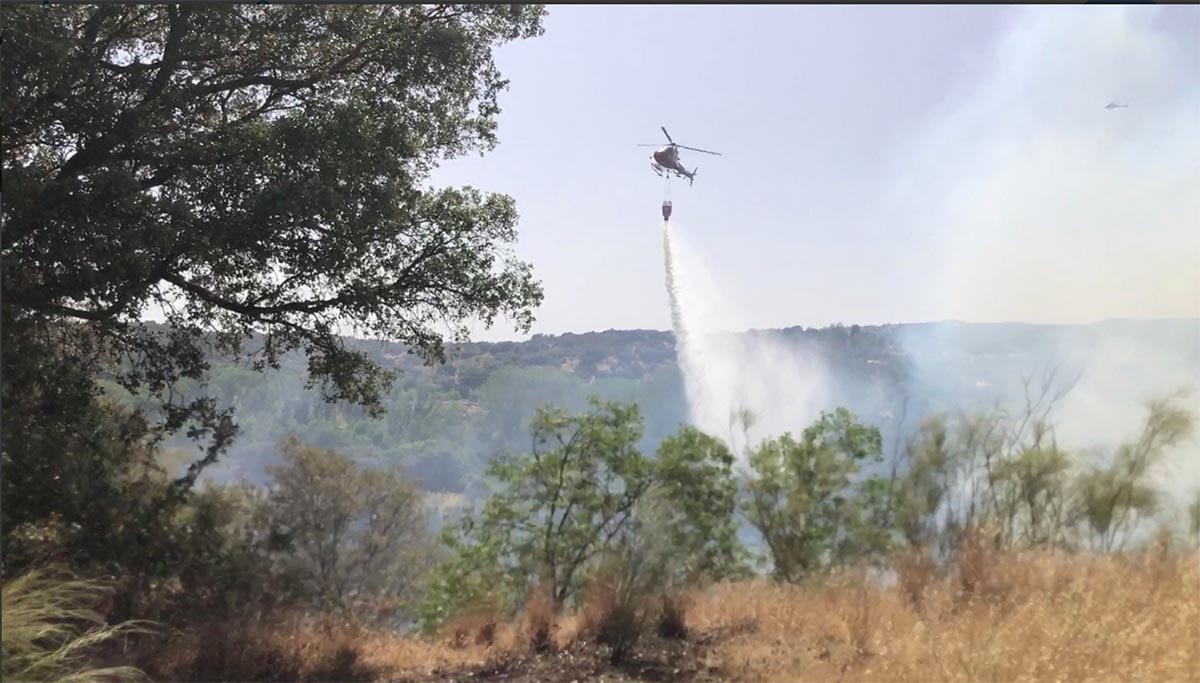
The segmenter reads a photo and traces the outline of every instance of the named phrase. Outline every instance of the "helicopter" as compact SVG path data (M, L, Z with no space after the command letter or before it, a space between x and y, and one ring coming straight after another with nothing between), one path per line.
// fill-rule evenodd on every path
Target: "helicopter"
M719 153L686 146L675 143L665 128L660 127L667 139L669 144L658 149L651 155L651 168L660 176L672 173L688 179L691 186L699 167L689 171L683 166L679 158L678 148L719 156ZM643 147L659 147L658 143L638 144Z
M1128 104L1119 104L1115 102L1111 102L1105 106L1105 110L1106 109L1110 110L1118 108L1128 108Z

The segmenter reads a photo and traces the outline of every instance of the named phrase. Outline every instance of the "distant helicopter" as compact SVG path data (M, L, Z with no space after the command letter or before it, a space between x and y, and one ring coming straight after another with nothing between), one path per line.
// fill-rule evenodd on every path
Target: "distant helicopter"
M1110 110L1118 108L1128 108L1128 104L1120 104L1113 102L1111 102L1105 106L1105 109Z
M656 150L651 156L651 167L659 176L672 173L688 179L691 186L699 167L689 171L683 166L679 158L678 148L719 156L719 153L686 146L675 143L665 128L661 128L668 140L669 144ZM659 147L656 143L637 145L645 147Z

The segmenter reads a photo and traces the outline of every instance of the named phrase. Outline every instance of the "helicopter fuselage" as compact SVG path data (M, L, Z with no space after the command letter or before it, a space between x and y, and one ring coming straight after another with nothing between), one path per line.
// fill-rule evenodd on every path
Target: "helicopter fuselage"
M667 146L655 151L652 155L652 165L656 171L669 170L674 172L684 177L691 178L693 174L685 168L679 160L678 150L672 146Z
M656 151L651 154L651 168L660 176L665 176L669 179L671 172L688 180L690 186L699 168L694 168L690 171L684 167L679 157L679 148L706 154L719 155L721 153L678 144L674 142L664 126L660 128L668 141L668 145L659 148L655 143L638 144L642 147L657 147Z
M652 155L653 159L662 166L669 167L674 167L679 165L678 156L678 151L673 147L667 146L655 151Z

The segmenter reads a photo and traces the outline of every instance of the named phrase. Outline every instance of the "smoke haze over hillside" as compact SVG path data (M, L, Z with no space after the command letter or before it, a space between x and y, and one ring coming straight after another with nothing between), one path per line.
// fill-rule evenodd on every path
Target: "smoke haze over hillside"
M1024 7L996 49L975 62L978 79L912 140L893 200L924 212L942 234L945 264L936 308L955 319L1071 323L1118 317L1146 318L1194 317L1200 313L1200 108L1200 25L1162 8L1124 6L1074 7ZM1021 363L1005 365L1028 376L1057 365L1061 376L1078 374L1079 382L1056 411L1062 444L1079 451L1113 445L1137 435L1146 401L1182 389L1191 391L1185 402L1200 418L1200 336L1195 325L1158 324L1154 338L1112 321L1102 335L1061 328ZM952 349L959 340L945 330L925 339L914 327L903 344L914 353L915 373L934 383L949 370L934 353L920 353L921 347ZM1158 474L1164 487L1178 497L1200 485L1200 461L1194 441L1181 449ZM1017 376L991 378L990 399L1015 410L1023 397ZM1114 100L1129 108L1104 109Z

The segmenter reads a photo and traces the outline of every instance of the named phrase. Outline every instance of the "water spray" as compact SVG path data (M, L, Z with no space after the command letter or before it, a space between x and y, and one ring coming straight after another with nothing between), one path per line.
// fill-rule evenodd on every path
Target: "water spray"
M712 280L702 258L690 250L686 240L676 241L670 231L669 202L665 204L662 231L665 276L676 354L684 383L689 423L717 438L728 437L730 449L737 450L753 423L756 438L774 436L789 430L795 433L811 422L825 403L826 371L818 356L764 335L742 336L722 332L721 327L737 326L737 306L726 299L719 284Z
M676 339L676 353L682 360L686 351L687 337L686 328L681 310L675 277L674 266L671 251L669 227L670 203L664 201L663 210L664 218L662 231L663 237L664 261L666 280L673 331Z

